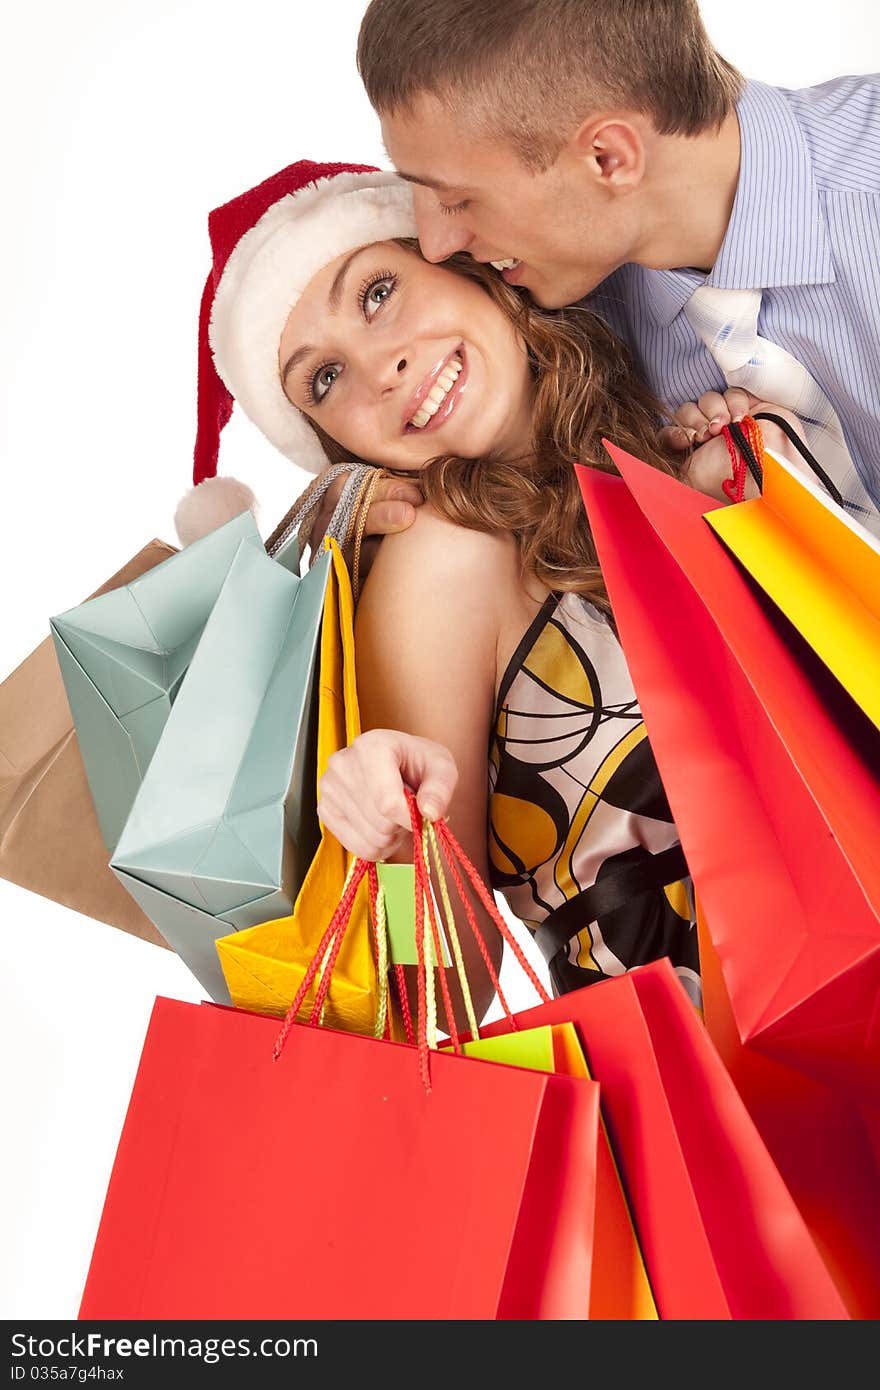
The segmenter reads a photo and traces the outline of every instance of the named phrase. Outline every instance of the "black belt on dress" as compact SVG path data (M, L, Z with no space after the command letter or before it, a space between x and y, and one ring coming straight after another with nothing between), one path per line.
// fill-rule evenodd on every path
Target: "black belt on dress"
M621 864L604 874L602 878L550 913L535 931L534 940L548 965L556 955L584 926L621 907L636 897L676 882L688 876L689 871L681 844L676 844L668 849L638 862Z

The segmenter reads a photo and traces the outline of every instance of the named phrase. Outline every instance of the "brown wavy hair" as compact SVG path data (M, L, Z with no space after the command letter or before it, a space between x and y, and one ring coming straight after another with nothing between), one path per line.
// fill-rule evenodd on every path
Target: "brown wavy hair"
M417 474L426 499L445 519L477 531L508 531L515 537L524 569L554 592L576 591L608 612L609 604L573 463L580 463L612 473L616 471L602 441L606 439L665 472L678 474L680 469L661 448L657 437L666 417L658 401L637 378L626 348L599 316L580 306L551 311L535 307L523 292L507 284L495 271L465 254L455 254L442 267L479 283L515 326L525 344L536 382L531 436L520 459L490 455L472 460L445 455L432 460ZM310 419L332 464L353 456ZM418 242L401 238L399 245L418 251Z

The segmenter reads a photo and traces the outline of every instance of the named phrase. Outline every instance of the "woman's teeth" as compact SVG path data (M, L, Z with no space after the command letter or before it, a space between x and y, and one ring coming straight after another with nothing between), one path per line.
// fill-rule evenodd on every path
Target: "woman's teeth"
M500 271L511 268L519 264L519 260L514 258L506 258L508 259L496 260L491 261L490 264L496 269Z
M454 356L441 373L409 423L417 428L423 428L436 413L445 399L449 391L455 383L462 369L463 364L459 356Z

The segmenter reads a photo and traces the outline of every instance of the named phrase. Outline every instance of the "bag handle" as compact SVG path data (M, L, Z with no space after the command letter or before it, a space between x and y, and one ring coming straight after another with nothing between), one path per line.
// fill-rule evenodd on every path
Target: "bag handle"
M429 1052L436 1047L436 1004L434 964L442 960L440 935L430 885L428 854L434 859L449 939L472 1034L479 1035L445 874L449 871L502 1008L513 1030L517 1024L503 991L464 884L468 882L544 1004L551 999L499 911L493 897L445 820L423 821L413 792L405 787L412 828L415 872L415 926L417 965L417 1026L414 1040L402 966L396 966L396 976L409 1042L415 1041L419 1055L419 1072L428 1093L430 1089ZM272 1048L274 1060L279 1060L290 1031L316 978L321 973L307 1025L319 1025L332 973L362 880L368 875L377 941L377 964L384 956L378 935L383 906L374 862L360 859L353 861L339 902L311 960ZM440 984L449 1035L454 1051L462 1051L445 972L441 969Z
M754 418L758 420L769 420L781 429L838 505L843 506L844 500L842 495L831 478L820 465L805 443L786 419L770 412L759 412Z
M314 517L328 489L340 476L347 479L324 534L325 539L335 539L342 550L348 542L356 523L368 488L370 497L380 478L387 476L385 470L361 462L349 461L332 466L320 473L299 496L266 541L265 548L269 556L276 557L294 536L301 542L303 532ZM319 553L317 546L310 557L310 564L314 563Z
M730 501L742 501L744 495L745 473L743 465L747 466L760 490L763 486L764 443L759 421L768 419L783 432L836 503L842 507L845 501L835 483L819 463L797 432L785 418L767 410L753 416L746 416L739 422L733 422L721 431L726 441L732 466L732 477L721 484Z
M764 454L762 433L755 419L746 415L740 422L732 422L722 429L732 468L732 477L722 482L722 489L731 502L743 501L745 488L745 472L747 467L759 489L763 486L763 462Z

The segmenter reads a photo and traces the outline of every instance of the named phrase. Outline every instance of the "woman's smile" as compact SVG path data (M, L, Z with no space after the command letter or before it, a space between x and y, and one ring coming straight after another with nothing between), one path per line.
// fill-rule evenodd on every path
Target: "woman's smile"
M404 412L404 432L415 432L426 433L439 429L452 415L461 399L467 383L468 375L464 344L463 343L433 368L412 397Z

